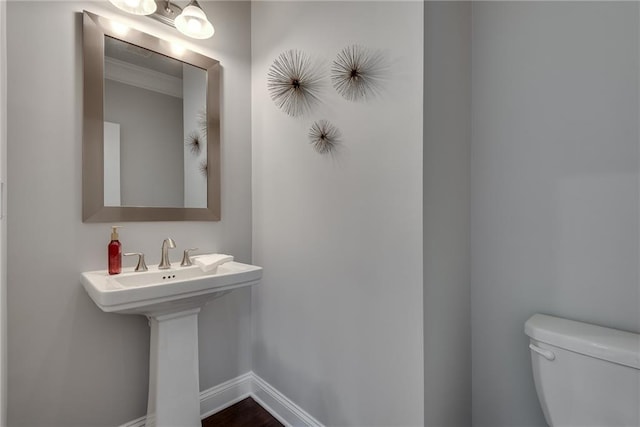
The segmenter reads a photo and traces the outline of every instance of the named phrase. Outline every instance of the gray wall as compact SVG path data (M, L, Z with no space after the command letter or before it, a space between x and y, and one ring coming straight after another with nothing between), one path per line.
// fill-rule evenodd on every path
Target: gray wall
M80 271L106 268L106 248L109 238L109 224L83 224L81 219L82 37L80 12L85 9L107 16L117 16L141 29L175 40L177 32L148 18L136 18L118 13L108 2L9 2L7 7L8 77L8 178L9 182L8 241L8 348L9 426L113 426L138 418L146 413L149 332L145 317L101 313L80 286ZM250 92L250 8L247 2L201 2L218 30L215 38L200 42L189 41L184 43L220 60L223 67L222 136L222 222L126 223L120 234L124 251L145 251L149 263L158 263L162 239L171 235L178 245L171 258L179 261L181 248L192 247L234 254L239 261L250 261L251 233ZM200 313L200 386L204 390L251 369L250 328L250 291L238 291L213 302Z
M183 99L142 88L107 79L105 83L104 116L106 121L120 124L120 152L121 206L184 207L184 158Z
M3 215L0 221L0 380L0 405L0 425L6 425L7 413L7 386L6 382L7 372L7 344L6 337L7 321L6 286L6 237L7 233L6 222L6 207L3 207ZM6 56L7 52L6 37L6 2L1 2L0 5L0 179L6 183L6 167L7 158L6 153L7 145L6 141L7 133L7 113L6 96L7 92L6 69ZM5 206L6 196L6 192L3 191L1 203Z
M423 7L422 2L253 2L252 11L253 261L264 268L263 281L253 292L254 371L325 425L358 426L423 425L422 197ZM299 118L290 118L275 106L267 93L266 76L270 65L283 50L299 48L320 62L325 76L330 62L344 46L356 43L382 50L390 64L384 94L369 103L351 103L343 99L326 81L321 103L312 114ZM334 155L320 156L308 143L307 132L314 120L327 118L342 130L343 140Z
M469 162L471 82L471 6L470 2L425 2L424 65L424 157L423 161L424 199L424 302L425 426L456 426L465 427L471 425L471 350L469 254Z
M640 331L639 258L639 192L638 3L627 2L473 2L472 21L471 257L473 409L473 425L480 427L544 426L544 422L535 393L523 324L530 315L539 312L630 330Z

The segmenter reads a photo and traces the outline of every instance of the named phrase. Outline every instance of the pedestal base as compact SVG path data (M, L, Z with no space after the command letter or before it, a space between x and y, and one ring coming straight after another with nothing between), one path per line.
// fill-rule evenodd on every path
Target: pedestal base
M146 427L201 427L200 413L198 347L198 314L201 308L197 308L179 312L149 317L149 323L151 329L149 391Z

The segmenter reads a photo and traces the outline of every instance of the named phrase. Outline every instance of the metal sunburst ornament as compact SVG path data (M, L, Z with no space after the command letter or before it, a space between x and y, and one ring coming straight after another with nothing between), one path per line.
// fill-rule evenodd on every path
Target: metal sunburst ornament
M308 133L310 143L316 151L321 154L327 154L334 151L341 138L341 133L339 129L327 120L320 120L313 123Z
M189 148L192 154L196 155L196 156L200 154L201 150L202 144L200 133L196 131L191 131L188 135L185 141L185 143Z
M208 164L206 159L200 162L199 167L200 172L205 178L208 177Z
M298 116L311 110L313 106L319 102L319 96L321 77L317 70L312 66L310 58L304 52L292 49L281 53L275 60L269 69L267 77L267 85L271 98L278 107L290 116Z
M356 102L361 101L365 101L379 94L380 93L384 69L384 57L380 51L374 50L358 45L352 45L346 47L340 51L331 66L331 79L333 87L347 100Z

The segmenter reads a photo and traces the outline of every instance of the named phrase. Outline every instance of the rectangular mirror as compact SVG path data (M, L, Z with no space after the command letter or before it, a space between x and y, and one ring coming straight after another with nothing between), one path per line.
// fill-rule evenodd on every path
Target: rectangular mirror
M84 90L83 163L83 222L98 222L197 220L220 220L219 99L220 72L218 61L188 50L85 11L83 17Z

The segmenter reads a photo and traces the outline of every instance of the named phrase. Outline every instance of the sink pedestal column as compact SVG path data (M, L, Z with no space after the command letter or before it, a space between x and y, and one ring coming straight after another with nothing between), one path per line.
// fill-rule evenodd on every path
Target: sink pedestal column
M150 361L148 405L146 423L146 427L201 427L199 389L198 334L198 314L201 308L196 308L179 312L152 316L148 316L151 330L150 343Z

